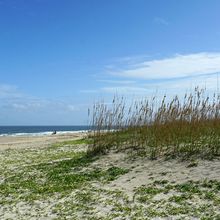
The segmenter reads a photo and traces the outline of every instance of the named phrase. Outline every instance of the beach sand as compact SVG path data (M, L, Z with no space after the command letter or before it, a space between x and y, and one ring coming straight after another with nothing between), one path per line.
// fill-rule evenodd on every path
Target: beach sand
M45 147L55 143L76 139L80 139L87 135L86 134L85 132L76 132L72 133L60 134L59 133L55 135L51 135L31 136L1 136L0 139L0 151L2 150L11 149L15 149L34 148Z
M158 158L157 161L135 155L131 152L119 152L111 151L107 154L97 157L90 161L79 160L79 156L85 152L88 146L86 143L72 143L67 140L79 140L87 134L80 132L78 133L28 137L0 137L0 187L2 183L2 193L0 197L0 219L90 219L167 219L220 219L220 158L215 158L211 160L202 160L198 158L194 160L186 160ZM52 194L46 192L37 194L29 185L34 183L35 190L45 190L49 186L55 190ZM64 188L59 193L59 186L56 182L57 178L64 181ZM58 169L59 171L52 182L48 178L49 174L54 174ZM53 143L67 141L58 146L50 147ZM102 178L96 178L102 172ZM72 189L67 192L65 187ZM76 186L77 181L83 181ZM110 173L114 177L109 179ZM18 188L13 192L13 187ZM121 170L126 172L120 174ZM71 177L70 182L66 181Z

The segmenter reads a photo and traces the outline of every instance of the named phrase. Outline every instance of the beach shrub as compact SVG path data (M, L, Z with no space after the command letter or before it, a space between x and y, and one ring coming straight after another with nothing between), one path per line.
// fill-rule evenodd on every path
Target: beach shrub
M220 103L219 95L215 93L211 96L207 94L205 89L199 89L197 86L194 91L190 93L186 93L183 98L177 95L170 99L165 94L159 102L157 96L150 99L135 100L128 107L124 97L115 96L111 104L105 104L105 101L94 104L93 108L89 115L91 123L91 129L90 133L91 143L88 150L91 154L107 153L110 149L120 150L129 149L135 152L145 152L150 158L154 159L160 156L173 157L179 157L188 158L192 156L198 156L204 158L218 156L220 153Z

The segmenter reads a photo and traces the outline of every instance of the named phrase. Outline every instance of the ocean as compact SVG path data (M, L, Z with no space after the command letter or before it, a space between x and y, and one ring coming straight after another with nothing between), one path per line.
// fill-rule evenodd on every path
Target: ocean
M53 134L51 133L55 131L58 133L56 134L69 133L73 133L81 131L86 131L90 128L87 126L0 126L0 136L33 136L44 135Z

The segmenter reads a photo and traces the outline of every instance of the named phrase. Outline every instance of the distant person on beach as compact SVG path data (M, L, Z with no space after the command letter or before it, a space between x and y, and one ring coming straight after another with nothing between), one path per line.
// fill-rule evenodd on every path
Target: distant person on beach
M54 135L58 132L55 131L57 130L53 131L52 135Z

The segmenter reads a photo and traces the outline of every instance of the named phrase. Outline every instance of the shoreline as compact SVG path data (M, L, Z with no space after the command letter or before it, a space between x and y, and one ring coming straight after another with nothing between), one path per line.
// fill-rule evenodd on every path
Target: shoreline
M51 132L49 133L51 134L37 135L25 135L15 136L11 135L5 136L0 136L0 151L10 149L15 149L34 148L41 148L59 142L70 140L80 139L86 136L87 132L83 131L75 131L73 132L67 132L63 133L59 132L53 136Z
M18 133L13 133L7 134L9 133L1 134L0 133L0 137L27 137L31 136L29 137L40 136L49 136L53 134L53 131L46 131L42 132L38 132L28 133L26 132L22 133L24 132ZM56 131L57 136L58 135L73 134L81 132L84 133L88 132L88 130L77 130L75 131Z

